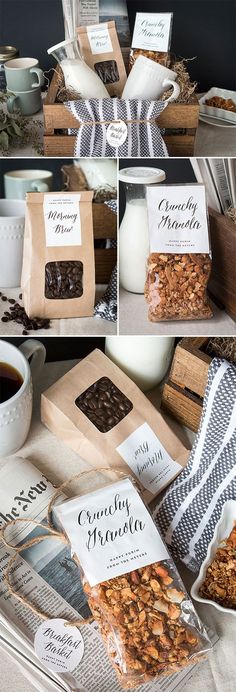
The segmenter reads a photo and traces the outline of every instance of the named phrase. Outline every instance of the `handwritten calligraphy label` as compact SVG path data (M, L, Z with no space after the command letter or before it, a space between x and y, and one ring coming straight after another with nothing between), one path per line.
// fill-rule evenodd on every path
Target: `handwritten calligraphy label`
M143 49L164 52L168 52L169 48L171 27L173 14L171 13L138 13L136 15L133 37L132 42L132 47L139 49Z
M62 195L45 194L44 199L44 214L46 243L47 247L70 246L81 245L82 241L81 238L80 201L80 194L75 194L71 195L61 193Z
M39 627L36 633L34 643L35 652L40 661L44 664L45 667L56 672L72 672L82 659L84 652L84 642L80 631L75 627L67 626L62 618L55 618L44 621Z
M154 186L147 188L147 201L149 225L150 247L150 252L167 253L209 253L209 238L205 186L201 184L168 185Z

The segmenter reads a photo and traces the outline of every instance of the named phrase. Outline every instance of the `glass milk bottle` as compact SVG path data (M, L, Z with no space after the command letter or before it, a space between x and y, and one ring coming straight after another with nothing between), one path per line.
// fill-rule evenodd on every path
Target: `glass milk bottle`
M68 90L71 90L78 94L82 99L99 98L110 98L107 89L95 71L88 66L82 58L79 52L77 38L64 41L48 49L48 54L52 54L59 64L64 74L65 86Z
M142 167L123 168L119 172L119 179L125 183L126 195L126 207L124 216L120 226L119 241L119 267L120 283L123 288L131 292L143 294L146 277L146 264L149 253L149 241L148 218L145 191L146 185L156 184L165 180L166 176L164 171L156 168Z
M113 336L111 337L106 337L106 342L105 351L107 356L117 365L144 391L150 390L163 379L168 369L172 359L175 337L137 336Z

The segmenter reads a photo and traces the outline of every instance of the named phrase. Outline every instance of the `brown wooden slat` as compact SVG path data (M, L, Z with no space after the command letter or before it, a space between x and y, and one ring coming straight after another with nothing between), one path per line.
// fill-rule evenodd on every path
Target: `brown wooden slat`
M172 364L169 380L177 385L182 389L186 388L196 394L202 397L204 396L205 389L207 381L208 371L211 358L206 354L194 349L194 346L188 350L188 344L192 339L184 339L176 348L174 358Z
M107 206L103 204L93 203L92 206L93 215L94 235L94 239L117 239L117 218L115 214Z
M170 156L182 157L191 156L194 154L195 136L193 135L176 135L168 135L164 136L164 140L166 143L169 155Z
M191 393L187 393L177 385L170 383L165 384L162 396L161 408L173 416L180 423L195 432L197 432L199 426L202 409L202 402L199 400Z
M73 157L76 138L75 136L46 134L44 137L44 156L58 156ZM164 137L168 150L170 156L177 156L181 157L194 155L194 145L195 137L192 135L169 135Z
M100 283L104 284L108 283L113 269L116 264L117 258L117 253L116 249L102 249L98 248L100 249L95 249L95 267L96 283Z
M210 209L209 211L211 243L212 249L212 271L209 283L209 289L212 295L223 304L227 313L235 320L236 318L236 225L228 218Z

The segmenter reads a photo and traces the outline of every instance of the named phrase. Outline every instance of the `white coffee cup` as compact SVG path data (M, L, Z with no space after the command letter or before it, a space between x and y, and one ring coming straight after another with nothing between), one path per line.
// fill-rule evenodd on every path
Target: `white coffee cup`
M139 56L136 60L129 75L122 94L122 99L137 99L156 100L161 97L163 93L173 86L173 91L169 98L165 100L165 104L178 98L180 92L180 88L176 81L177 73L162 65L144 56Z
M32 381L39 373L45 361L46 353L44 345L40 342L34 339L28 339L18 348L6 341L0 339L0 361L14 367L22 376L23 382L21 386L14 396L4 402L0 403L0 457L8 456L14 453L22 447L27 437L30 427L32 412ZM32 355L30 366L28 360Z
M22 265L24 231L25 221L25 201L21 200L11 200L1 199L0 202L0 288L16 287L20 286Z

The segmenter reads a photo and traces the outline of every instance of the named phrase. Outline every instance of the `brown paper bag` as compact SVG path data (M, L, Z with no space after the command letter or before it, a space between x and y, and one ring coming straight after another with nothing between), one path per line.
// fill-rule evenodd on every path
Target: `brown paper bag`
M110 96L121 96L127 77L124 63L116 29L115 21L109 21L98 25L80 26L77 30L78 41L82 55L86 63L90 68L94 69L104 84L105 84Z
M26 194L26 215L21 285L25 310L29 317L58 318L92 316L94 307L95 291L95 273L92 205L93 191L86 192L30 193Z
M120 470L131 474L139 480L144 489L144 497L150 501L178 475L187 462L188 451L171 429L160 414L128 376L99 350L95 350L79 363L47 390L43 393L41 403L41 420L48 428L82 457L98 469L107 465L113 470Z

